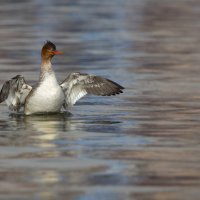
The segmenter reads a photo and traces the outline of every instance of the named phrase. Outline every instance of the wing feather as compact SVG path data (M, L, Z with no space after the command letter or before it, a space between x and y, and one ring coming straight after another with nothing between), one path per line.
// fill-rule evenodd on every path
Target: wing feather
M6 81L3 86L0 93L0 103L1 103L7 99L8 97L9 92L10 82L8 81Z
M24 77L20 75L18 75L9 80L4 83L0 92L0 103L4 102L5 101L8 106L10 110L15 111L19 111L20 109L24 104L27 96L32 89L32 87L27 84L26 83Z
M66 97L65 100L66 105L64 105L64 107L73 105L80 99L87 94L89 94L101 96L109 96L119 94L124 92L122 90L125 88L111 80L98 76L86 74L82 74L78 72L74 73L72 73L60 84L63 89L64 92Z

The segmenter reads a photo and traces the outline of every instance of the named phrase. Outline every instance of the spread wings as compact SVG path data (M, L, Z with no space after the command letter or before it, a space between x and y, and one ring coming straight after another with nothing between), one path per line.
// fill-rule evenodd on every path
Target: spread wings
M60 84L65 94L65 102L64 107L73 105L80 99L87 94L90 94L102 96L109 96L119 94L124 92L122 90L125 88L123 87L111 80L98 76L86 74L82 74L77 72L78 73L72 73Z
M15 111L19 111L20 109L24 104L27 96L32 89L32 87L27 84L26 83L23 76L19 75L16 76L12 78L12 79L5 82L0 92L0 102L1 104L4 100L8 106L10 110Z

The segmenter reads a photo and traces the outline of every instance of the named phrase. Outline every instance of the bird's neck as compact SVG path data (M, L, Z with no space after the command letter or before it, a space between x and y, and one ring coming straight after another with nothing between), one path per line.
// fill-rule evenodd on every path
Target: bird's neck
M42 59L41 67L40 72L40 80L44 78L46 75L50 74L54 74L54 72L52 68L51 60L49 59Z

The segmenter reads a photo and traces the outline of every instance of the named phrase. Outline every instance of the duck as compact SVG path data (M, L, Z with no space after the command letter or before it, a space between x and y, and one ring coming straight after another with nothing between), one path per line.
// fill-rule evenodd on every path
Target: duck
M52 58L56 55L60 55L64 52L56 50L56 45L50 41L46 41L42 48L41 53L41 64L40 71L39 80L35 86L28 85L25 79L22 75L17 75L4 83L1 89L0 94L0 103L5 102L7 105L9 110L13 112L20 112L21 108L26 116L27 115L40 114L57 113L61 112L61 108L67 110L73 106L76 102L87 94L95 95L100 96L106 96L117 95L123 92L124 87L113 81L109 79L103 77L85 73L77 72L73 72L68 75L60 84L57 79L54 71L52 67Z

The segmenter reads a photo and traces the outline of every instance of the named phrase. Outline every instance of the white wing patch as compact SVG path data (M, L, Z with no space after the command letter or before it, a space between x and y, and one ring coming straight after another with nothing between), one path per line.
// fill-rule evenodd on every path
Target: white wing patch
M61 86L65 94L65 104L63 105L65 108L73 105L80 99L87 94L90 94L102 96L106 96L115 95L121 93L124 88L118 84L108 79L98 76L86 74L82 74L78 72L76 73L71 73L61 84Z

